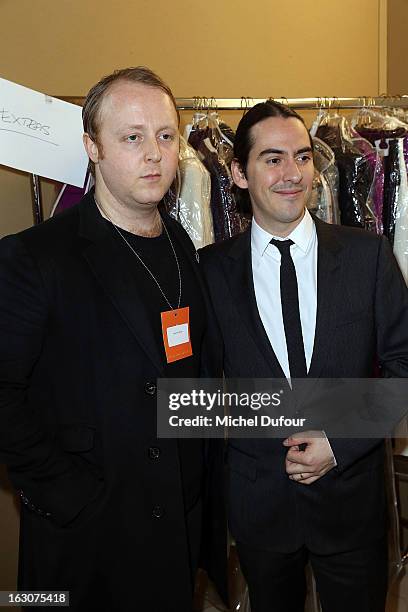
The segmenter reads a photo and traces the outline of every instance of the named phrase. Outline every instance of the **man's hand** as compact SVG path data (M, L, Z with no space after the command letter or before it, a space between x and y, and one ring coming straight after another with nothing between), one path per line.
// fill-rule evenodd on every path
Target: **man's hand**
M310 485L336 466L336 461L326 436L323 431L307 431L305 432L297 433L285 440L283 444L289 448L286 457L285 467L290 479L303 484ZM299 445L307 444L305 450L300 450Z

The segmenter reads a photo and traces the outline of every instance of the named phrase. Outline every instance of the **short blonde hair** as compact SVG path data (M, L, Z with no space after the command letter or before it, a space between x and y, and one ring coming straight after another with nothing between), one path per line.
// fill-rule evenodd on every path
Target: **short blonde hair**
M142 66L119 69L104 77L89 90L84 103L82 111L83 129L95 143L98 143L98 134L100 126L100 111L103 100L108 92L112 85L120 81L124 81L141 84L162 90L169 97L173 104L178 118L178 122L180 122L180 117L175 98L169 86L156 74L149 68ZM90 160L90 168L92 173L94 173L94 164Z

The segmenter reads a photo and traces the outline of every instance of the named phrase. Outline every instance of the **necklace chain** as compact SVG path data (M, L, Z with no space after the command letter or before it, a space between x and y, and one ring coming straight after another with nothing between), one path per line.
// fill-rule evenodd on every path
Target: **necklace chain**
M157 286L166 302L172 311L175 309L170 302L163 290L159 282L147 265L115 224L104 209L99 204L95 197L94 199L99 211L108 219L119 235L149 274ZM182 292L182 282L180 266L176 252L165 223L163 219L161 219L165 231L173 252L177 267L179 284L179 292L177 306L178 310L180 308Z

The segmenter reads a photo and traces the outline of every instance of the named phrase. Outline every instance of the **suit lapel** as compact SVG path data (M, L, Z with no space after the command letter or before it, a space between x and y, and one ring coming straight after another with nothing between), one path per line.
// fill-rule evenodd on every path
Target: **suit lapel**
M314 378L319 377L323 367L326 363L327 354L330 343L331 332L335 324L336 316L336 306L342 298L341 293L341 268L339 254L342 248L332 227L314 218L317 232L318 242L317 287L317 312L314 344L312 358L308 376Z
M330 346L330 335L336 320L336 305L341 298L341 267L339 255L343 248L331 226L314 217L318 239L317 290L317 309L314 345L311 363L308 376L314 378L319 376L326 362L327 353ZM253 281L251 250L251 233L249 229L235 240L232 245L227 259L228 267L226 274L227 281L243 320L274 376L284 378L286 377L272 348L258 312Z
M152 342L152 332L145 306L140 297L134 274L124 251L101 216L96 206L91 191L80 203L80 236L90 241L84 249L83 254L93 272L123 319L147 355L161 373L164 367L163 359L156 342Z
M267 377L271 374L275 377L282 378L286 378L277 358L272 348L260 317L256 301L253 279L252 268L251 245L251 232L249 228L248 230L239 236L233 243L228 257L225 261L228 268L226 271L226 276L228 284L236 305L241 315L242 319L266 363L265 375L260 377Z

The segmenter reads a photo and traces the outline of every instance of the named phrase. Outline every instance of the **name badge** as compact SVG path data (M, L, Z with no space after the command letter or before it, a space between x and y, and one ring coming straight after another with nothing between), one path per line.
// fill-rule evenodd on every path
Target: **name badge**
M162 331L167 363L170 363L193 355L190 335L189 320L189 307L182 308L166 311L161 313Z

